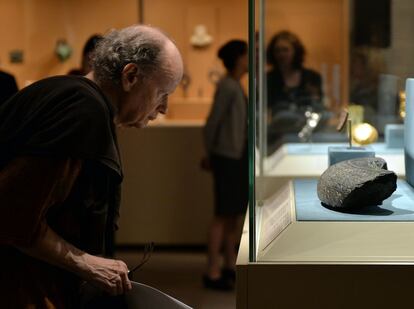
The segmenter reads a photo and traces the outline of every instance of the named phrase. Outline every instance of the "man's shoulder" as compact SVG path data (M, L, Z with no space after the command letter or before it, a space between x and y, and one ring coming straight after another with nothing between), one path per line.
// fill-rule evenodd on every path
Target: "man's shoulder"
M38 81L28 86L20 91L10 104L24 106L26 110L39 111L41 110L48 113L59 113L66 112L68 116L78 117L89 121L93 121L99 119L109 119L111 111L109 106L103 93L95 83L84 77L72 76L53 76Z
M57 76L47 77L36 82L27 87L28 89L32 88L33 89L39 88L42 89L46 89L50 92L57 91L55 92L74 91L83 92L86 94L93 94L97 92L98 86L88 79L84 77L80 76L59 75Z
M55 76L46 78L38 81L23 89L26 94L36 96L42 100L51 101L58 101L60 103L64 101L71 104L78 102L86 106L95 106L97 102L104 103L105 99L104 95L97 85L92 81L84 77L78 76L70 76L62 75L60 76Z

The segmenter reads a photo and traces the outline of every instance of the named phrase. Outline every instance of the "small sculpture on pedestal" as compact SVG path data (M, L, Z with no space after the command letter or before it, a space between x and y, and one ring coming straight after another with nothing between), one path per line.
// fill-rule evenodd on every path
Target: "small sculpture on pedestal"
M209 34L208 35L207 27L204 25L200 24L195 26L193 34L191 37L190 42L192 46L196 47L201 48L209 46L212 42L213 41L213 37Z
M187 72L184 72L184 73L181 80L180 85L183 91L183 97L186 98L188 97L188 89L191 83L191 78Z

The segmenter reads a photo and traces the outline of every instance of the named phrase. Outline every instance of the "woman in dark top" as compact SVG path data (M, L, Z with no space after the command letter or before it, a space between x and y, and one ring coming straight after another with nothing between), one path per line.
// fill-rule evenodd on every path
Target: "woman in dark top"
M303 44L295 34L287 31L282 31L273 36L267 48L267 61L271 68L267 75L267 96L268 108L269 134L278 137L285 133L298 133L306 121L304 114L307 110L319 112L323 110L322 97L321 77L318 73L303 66L305 54L305 49Z
M233 39L221 47L217 56L222 60L227 72L225 76L217 83L214 100L204 131L205 145L213 174L215 197L215 214L209 230L208 241L208 267L207 272L203 279L205 288L221 290L229 290L234 287L236 254L236 242L239 237L239 220L246 211L248 199L248 170L247 147L247 99L240 80L248 71L247 42ZM221 269L221 250L222 246L224 259L223 271Z

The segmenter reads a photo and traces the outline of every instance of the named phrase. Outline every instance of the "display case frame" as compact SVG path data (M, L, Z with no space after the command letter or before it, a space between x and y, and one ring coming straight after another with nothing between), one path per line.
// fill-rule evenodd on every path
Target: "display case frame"
M237 308L401 308L410 302L407 274L414 273L414 246L410 246L414 239L414 220L410 217L401 217L397 221L386 218L366 219L300 220L297 215L298 189L295 193L295 179L315 181L328 166L327 146L343 146L346 139L333 139L324 144L314 142L306 144L286 143L270 154L266 140L267 116L265 65L265 26L266 0L249 0L249 193L249 208L244 225L237 263ZM404 149L387 149L381 139L378 144L371 145L378 156L385 158L390 168L395 171L400 181L405 179ZM396 191L401 196L414 205L414 197L411 193ZM398 298L390 297L399 294ZM313 195L312 203L316 202Z

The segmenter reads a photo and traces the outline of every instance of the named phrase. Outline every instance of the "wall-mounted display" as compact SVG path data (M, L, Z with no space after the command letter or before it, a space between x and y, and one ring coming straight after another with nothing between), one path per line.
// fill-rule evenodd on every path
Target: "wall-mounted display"
M209 46L213 41L213 37L208 33L207 25L199 24L194 27L193 33L190 40L191 45L198 48L201 48Z

